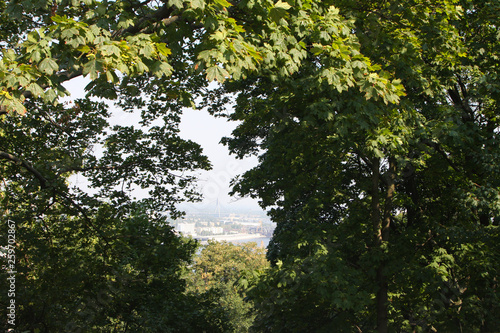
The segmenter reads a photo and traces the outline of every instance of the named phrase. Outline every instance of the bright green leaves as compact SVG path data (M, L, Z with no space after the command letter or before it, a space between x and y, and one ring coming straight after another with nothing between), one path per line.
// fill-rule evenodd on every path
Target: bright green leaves
M163 75L170 76L172 71L167 59L171 52L165 43L158 43L154 41L155 37L147 35L137 35L135 36L130 36L123 40L117 41L108 41L104 40L99 44L80 50L89 52L86 57L90 60L84 66L84 75L89 74L92 80L96 79L101 72L105 73L108 81L114 83L118 82L113 75L107 73L118 71L126 75L138 75L147 72L152 72L159 77Z
M59 39L63 41L65 45L68 45L74 48L78 48L80 46L85 45L93 41L98 37L100 33L100 29L95 26L90 26L83 22L77 21L72 18L69 18L65 16L59 16L57 15L51 18L55 25L48 27L52 32L50 35L51 38L55 38Z
M113 44L107 44L99 48L100 54L106 57L113 57L120 58L121 56L122 51L121 51L120 47L117 46ZM151 55L151 48L149 45L147 49L147 53L143 49L142 51L144 55L149 56Z
M380 71L381 66L372 64L371 60L362 54L360 43L357 37L352 31L354 29L353 22L342 18L337 8L331 6L325 15L314 25L314 41L309 51L319 59L322 65L318 78L320 84L324 79L340 93L357 86L366 99L382 100L386 104L398 104L400 96L404 95L404 88L397 81L391 82L391 77L389 73Z
M244 76L246 72L256 69L258 63L262 58L258 50L244 38L245 30L235 18L230 17L227 8L233 6L230 2L223 0L206 1L202 0L170 0L164 8L154 8L145 5L143 8L130 10L130 4L121 1L109 3L96 2L83 6L76 1L72 6L57 8L53 15L44 17L42 25L27 31L26 38L19 36L15 54L11 48L11 57L3 56L3 66L0 70L5 73L0 77L0 90L5 90L12 99L3 98L2 106L15 111L23 111L24 98L28 96L47 97L46 101L51 102L65 91L60 84L70 78L81 75L88 76L92 81L102 79L114 85L120 82L118 72L128 77L150 73L157 77L170 76L174 71L170 58L180 56L193 61L197 57L200 63L194 67L205 69L207 79L222 81L229 77L238 78ZM190 47L186 48L191 54L184 53L178 45L181 40L196 44L200 43L196 51ZM18 65L26 65L31 66L30 70L14 72ZM188 26L181 22L186 20L195 24ZM201 50L208 51L199 55L193 53ZM200 31L200 24L206 27L205 31ZM28 91L25 87L29 87L34 91Z
M37 83L33 82L26 87L27 92L28 91L30 91L33 96L38 97L42 96L44 95L44 91Z
M0 103L9 110L23 112L22 104L26 94L42 98L51 103L60 95L65 93L64 89L57 84L61 72L66 76L72 76L80 73L95 81L103 74L108 82L115 83L119 81L115 72L120 72L126 75L138 75L148 72L152 72L158 77L171 75L172 69L168 62L171 51L164 42L158 42L158 37L153 34L139 34L115 40L110 32L99 27L65 16L55 16L51 18L55 24L51 25L46 29L33 30L27 34L27 39L19 44L19 56L12 50L5 51L0 69L3 73L0 77L0 86L4 87L5 91L16 91L16 94L9 93L13 98L7 101L4 97Z
M263 59L253 46L246 42L236 35L227 38L224 31L216 31L210 38L216 42L216 47L211 49L202 51L198 54L198 59L205 64L206 70L206 77L208 81L216 80L223 83L226 78L230 77L237 79L245 76L245 71L250 71L256 69L256 64Z
M317 69L316 80L321 84L326 81L330 85L336 89L339 94L357 87L367 100L381 100L386 104L396 104L404 93L404 88L387 73L381 71L381 66L373 65L371 60L362 54L359 40L353 31L355 30L354 21L343 17L338 9L332 6L325 8L323 12L314 12L318 9L305 4L293 7L287 2L278 1L269 11L269 22L262 35L268 36L263 46L260 50L263 58L263 67L272 70L274 74L273 79L278 81L289 77L300 71L306 60L317 62ZM290 15L285 22L277 23L286 15Z
M0 109L4 109L8 111L14 111L24 113L25 109L23 105L25 98L24 93L27 92L37 97L47 98L47 101L52 101L58 96L64 95L64 89L57 92L52 91L47 96L45 90L40 86L44 84L39 78L44 75L52 75L60 68L54 59L49 57L42 59L39 64L26 64L20 63L15 60L15 54L13 50L4 50L0 62L0 91L4 92L0 98Z
M205 0L191 0L190 3L192 8L195 9L204 9L205 7Z
M232 6L232 4L225 0L214 0L214 3L220 6L220 7L227 8Z
M374 99L375 101L380 99L386 104L398 104L400 97L404 95L404 87L401 85L400 80L396 80L390 81L386 74L388 73L381 72L380 76L375 73L366 74L360 81L359 88L364 95L367 100ZM363 70L367 70L365 67Z
M246 76L249 71L256 70L258 63L263 59L258 49L249 42L250 38L246 38L247 32L240 22L234 18L230 17L227 8L232 5L224 0L220 0L206 6L211 14L202 19L207 30L207 41L201 51L196 57L200 61L196 68L200 67L206 69L206 77L208 81L215 80L222 82L228 78L238 79Z
M286 18L287 16L287 11L293 6L290 6L287 2L283 2L280 0L270 9L270 14L269 12L270 17L274 22L279 23L280 23L281 19Z
M372 65L370 59L360 54L356 49L349 48L344 45L339 46L336 42L331 46L324 46L320 44L315 44L312 49L315 54L327 58L328 63L332 64L336 67L326 67L320 72L319 81L325 80L340 93L347 90L352 87L357 86L367 100L381 100L386 104L397 104L401 96L405 95L404 89L399 80L391 79L391 74L380 70L380 65Z
M185 1L181 0L168 0L168 5L170 6L174 6L180 9L183 8L183 5Z
M156 43L156 47L158 51L162 56L167 57L172 53L170 49L167 47L165 43Z
M0 91L0 96L3 96L1 97L11 100L14 98L6 91Z
M292 7L289 3L285 2L283 2L280 0L277 1L279 2L276 2L273 8L276 9L287 10L291 8Z

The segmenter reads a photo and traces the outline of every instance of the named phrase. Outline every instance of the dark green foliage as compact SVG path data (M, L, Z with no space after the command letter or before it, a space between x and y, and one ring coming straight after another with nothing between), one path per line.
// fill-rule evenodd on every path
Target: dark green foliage
M261 163L236 181L235 192L260 198L262 206L271 208L271 215L278 224L268 255L274 265L271 272L262 276L251 294L259 311L256 330L269 332L364 331L494 331L499 324L498 275L499 170L497 64L498 36L494 2L465 1L412 2L378 1L362 4L356 1L335 1L336 12L323 3L293 2L288 26L291 35L308 46L296 71L291 73L278 72L274 63L263 64L265 75L250 77L244 82L226 83L226 91L238 93L236 108L230 118L242 122L226 142L232 151L240 156L258 154ZM329 12L334 22L342 22L350 30L302 30L297 27L305 21L298 17L313 12L325 18ZM288 45L290 55L294 46Z
M109 114L106 105L79 99L74 104L51 107L36 103L30 104L26 116L11 114L3 117L0 148L2 155L2 244L8 244L7 233L10 224L14 225L16 240L15 246L16 292L16 329L45 332L62 331L89 331L196 332L202 328L216 332L226 325L214 305L203 297L186 296L182 273L196 251L196 242L178 237L166 222L168 215L157 213L162 211L175 217L181 215L174 207L181 200L194 200L198 197L191 176L181 176L184 172L209 166L198 145L178 137L177 123L172 121L164 126L150 127L148 132L136 127L107 126ZM86 193L69 185L68 176L75 173L88 179L93 192ZM157 114L158 119L178 119L175 108L166 108ZM138 186L149 189L150 195L142 199L135 199L131 188ZM2 316L6 317L7 304L12 298L2 292ZM7 290L8 271L2 270L2 290ZM4 322L5 330L13 326Z

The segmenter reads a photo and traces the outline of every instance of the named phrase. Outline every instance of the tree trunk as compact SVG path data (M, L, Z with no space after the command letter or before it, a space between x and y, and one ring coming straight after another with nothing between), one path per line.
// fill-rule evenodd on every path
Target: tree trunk
M372 167L372 194L371 213L374 237L375 251L382 255L383 249L383 244L389 240L389 236L392 208L392 201L395 189L395 164L393 159L389 159L389 168L387 176L384 180L387 186L384 205L384 213L382 217L381 213L381 209L379 189L380 181L380 159L376 158L373 162ZM386 261L383 257L378 264L376 276L376 281L378 289L376 299L377 323L377 332L384 333L388 332L388 285L387 278L384 273Z
M380 246L382 242L382 236L381 232L382 226L380 215L380 197L379 193L380 173L380 158L375 158L372 163L372 186L371 193L372 191L371 213L372 223L374 235L374 242L376 247Z

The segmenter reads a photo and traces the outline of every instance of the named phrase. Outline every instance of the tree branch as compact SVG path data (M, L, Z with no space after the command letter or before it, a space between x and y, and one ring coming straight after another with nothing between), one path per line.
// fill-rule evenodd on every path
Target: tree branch
M460 79L459 82L461 89L462 93L465 94L464 98L461 97L459 91L457 87L455 87L452 89L448 89L448 93L455 107L456 107L462 110L462 118L465 123L474 119L474 113L466 98L466 89Z
M30 164L27 162L11 154L1 151L0 152L0 158L7 160L15 164L21 165L22 166L31 173L39 180L41 188L43 189L47 188L47 184L48 182L46 178L37 170Z
M456 172L460 173L460 171L458 167L449 157L446 153L440 146L438 143L433 142L429 140L424 140L423 143L428 146L432 148L440 154Z
M150 29L151 29L151 25L146 24L152 21L156 24L161 21L165 24L171 24L179 19L179 16L174 16L170 17L175 9L173 6L169 6L166 4L155 12L140 19L133 25L125 29L121 30L117 30L113 35L114 38L125 35L130 34L136 34L141 32L145 32Z
M11 154L1 151L0 152L0 158L7 160L15 164L21 165L36 177L39 181L42 189L48 189L48 182L46 178L37 170L30 164ZM87 222L87 227L94 230L98 234L102 237L106 244L108 244L108 239L99 229L95 227L91 219L87 214L84 208L82 207L66 194L58 190L54 189L55 193L64 199L79 212Z

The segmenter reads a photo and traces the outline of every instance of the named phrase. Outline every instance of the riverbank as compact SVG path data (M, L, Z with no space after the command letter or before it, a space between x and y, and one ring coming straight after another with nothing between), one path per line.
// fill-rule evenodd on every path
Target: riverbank
M194 237L197 239L203 244L207 244L208 240L223 241L240 243L246 241L246 240L250 241L251 240L253 241L267 238L269 238L264 235L258 234L230 234L226 235L221 235L201 236Z

